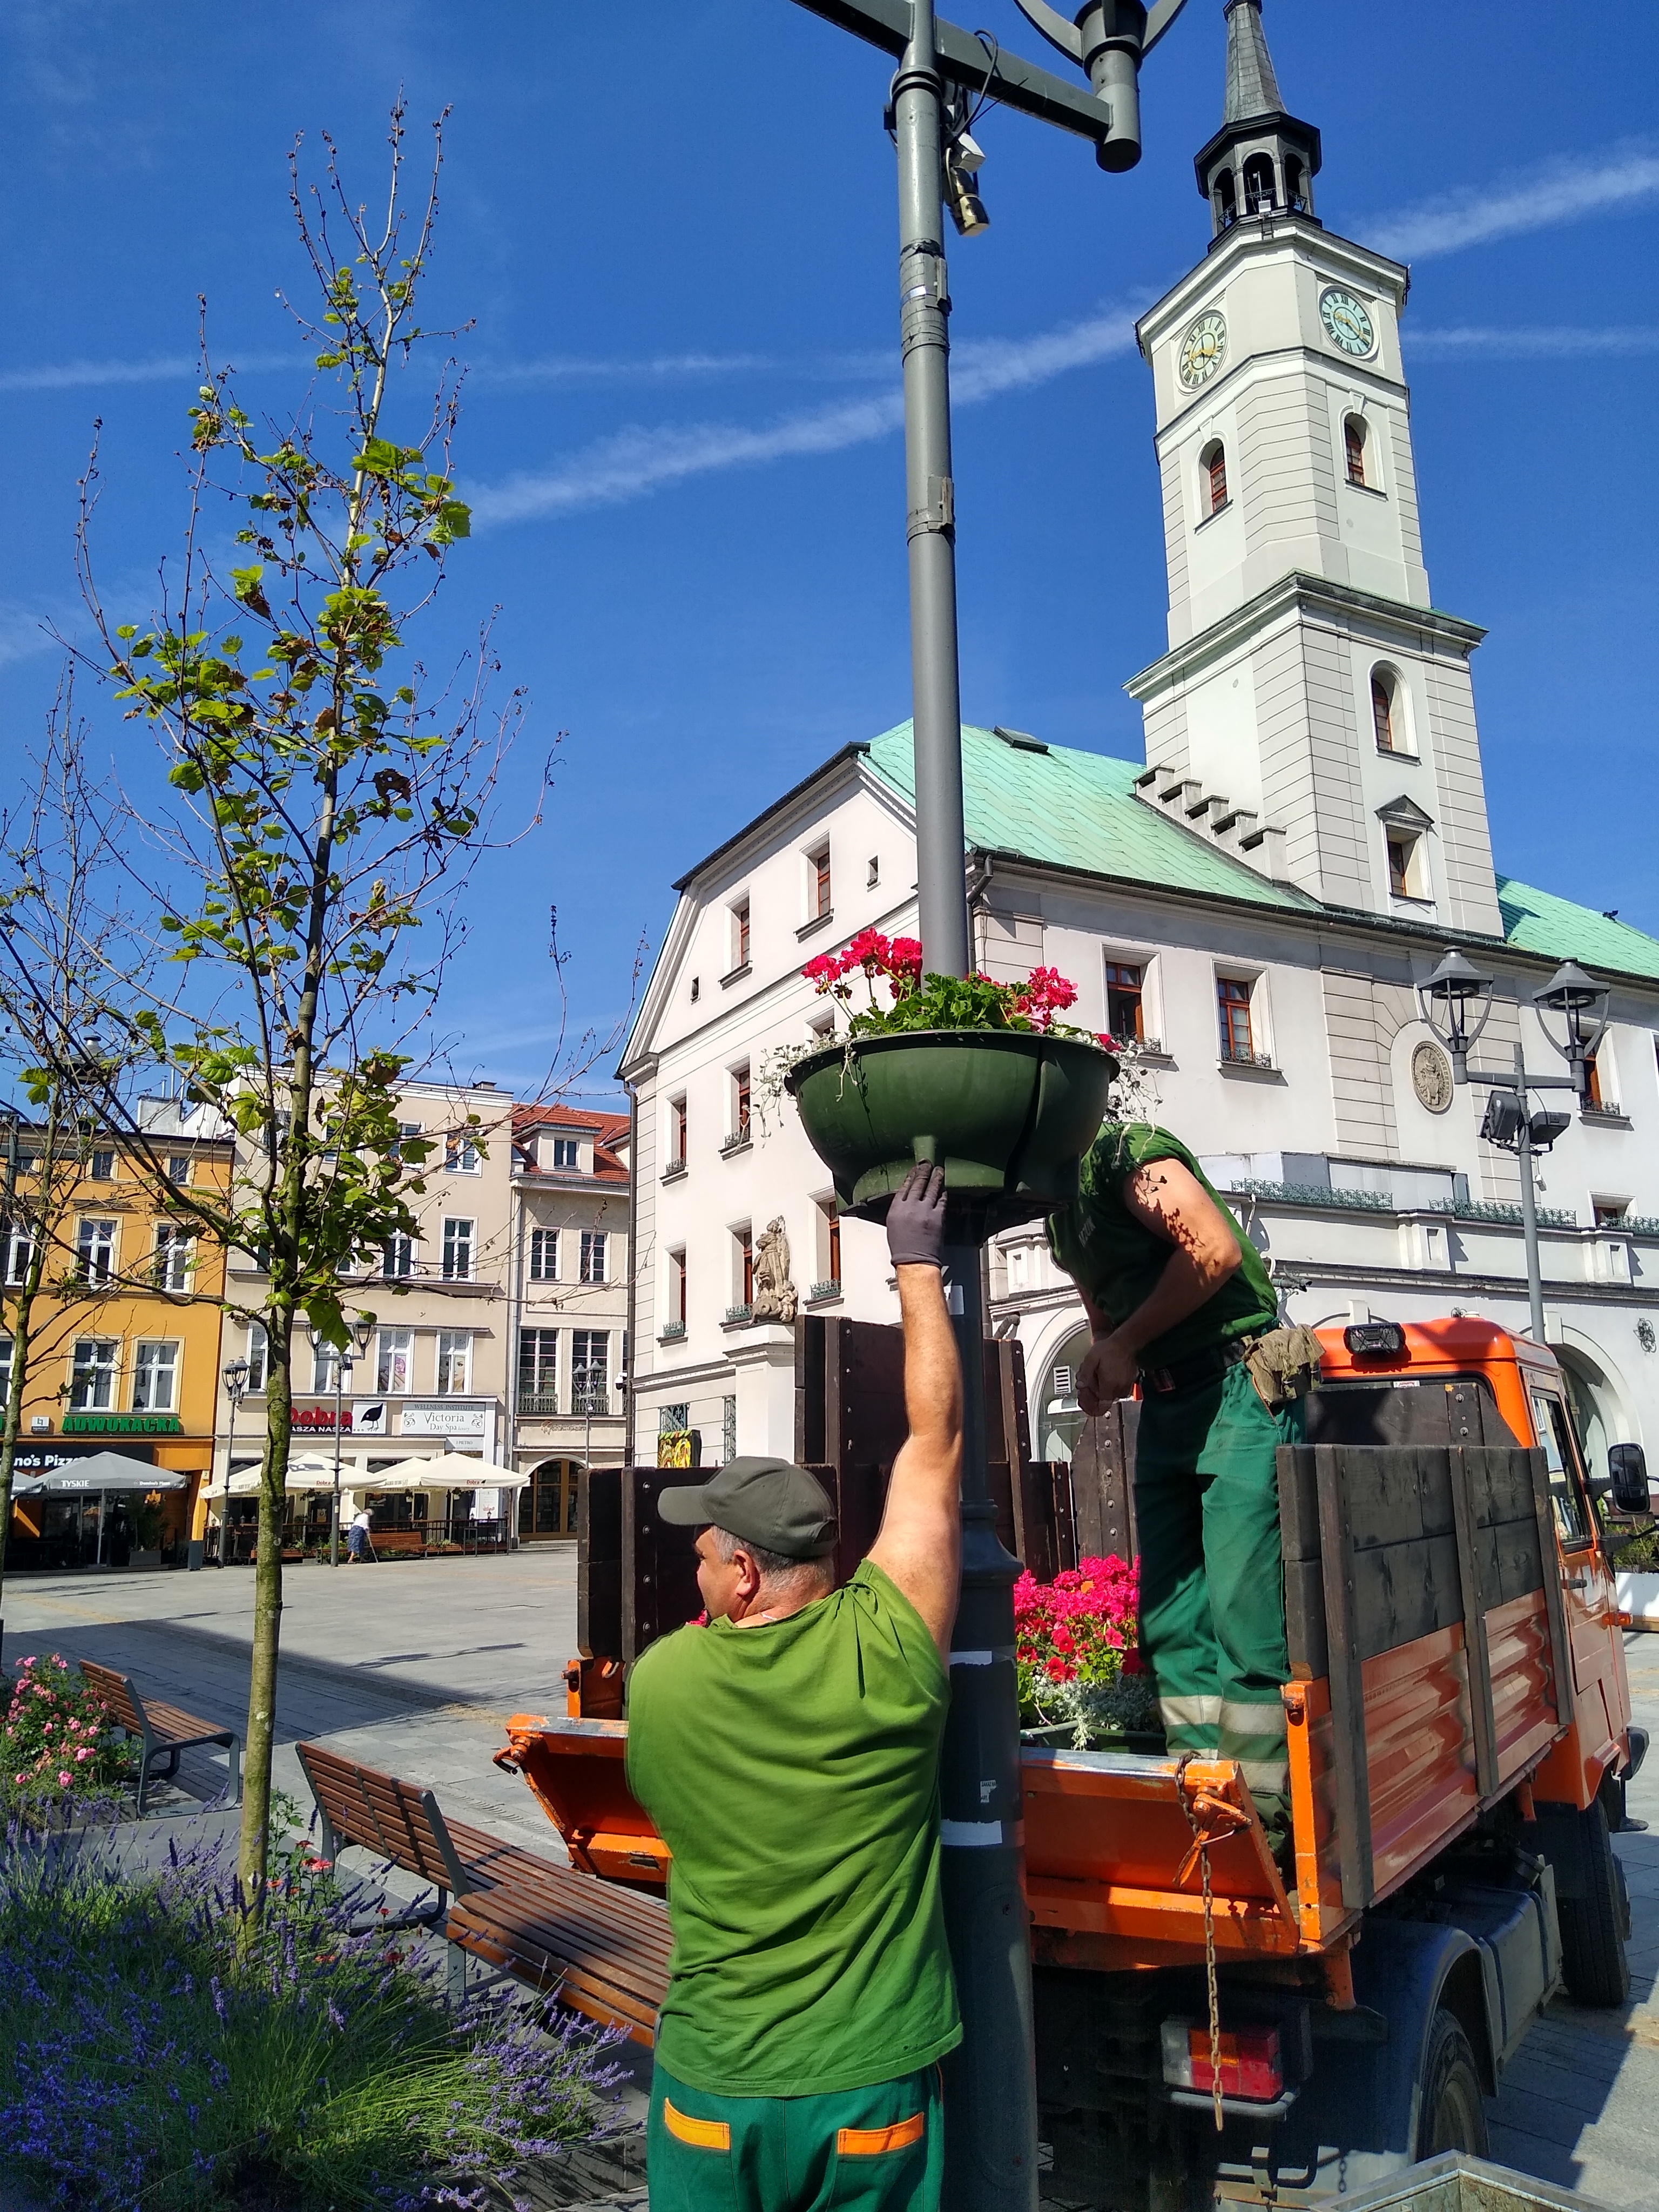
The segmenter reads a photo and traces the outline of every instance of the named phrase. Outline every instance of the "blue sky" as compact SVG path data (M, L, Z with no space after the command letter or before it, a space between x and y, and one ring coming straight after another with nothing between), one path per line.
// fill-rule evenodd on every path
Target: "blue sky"
M565 731L544 825L483 873L447 1009L464 1069L533 1087L556 1024L546 916L556 903L574 1020L605 1026L624 1004L637 940L660 941L674 877L843 742L889 727L909 709L901 446L896 424L892 151L879 126L887 62L786 0L687 0L673 9L585 0L369 0L236 11L184 0L14 0L0 18L0 108L12 178L0 227L9 524L0 544L0 739L11 763L38 726L58 671L41 623L74 624L73 497L94 416L105 423L97 554L109 604L141 612L185 512L179 463L199 292L216 356L245 365L244 399L277 411L306 374L274 293L301 283L283 166L293 135L331 131L365 192L379 186L386 108L401 83L416 123L453 107L430 321L473 321L457 463L479 517L422 642L432 665L459 651L493 608L505 676L532 703L504 808L523 804L547 744ZM1581 14L1576 45L1504 0L1423 10L1267 0L1265 20L1286 103L1323 131L1325 222L1413 264L1405 335L1428 562L1437 604L1489 627L1475 679L1499 866L1659 933L1655 681L1654 222L1659 215L1659 10L1626 0ZM952 251L964 712L1064 743L1138 755L1140 720L1121 684L1164 649L1165 597L1147 375L1129 335L1133 316L1202 254L1208 228L1190 160L1219 120L1224 33L1219 0L1193 0L1143 77L1146 159L1128 177L1103 177L1084 144L1008 112L983 118L989 233ZM968 16L1036 58L1049 58L1009 0L980 0ZM125 775L142 786L149 759L109 716Z

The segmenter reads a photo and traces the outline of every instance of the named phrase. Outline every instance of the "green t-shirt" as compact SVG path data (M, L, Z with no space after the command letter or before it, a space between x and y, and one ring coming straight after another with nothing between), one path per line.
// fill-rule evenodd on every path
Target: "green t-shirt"
M629 1693L628 1782L672 1851L668 1902L674 1949L655 2054L669 2073L696 2089L737 2097L822 2094L871 2085L921 2069L956 2045L961 2034L940 1897L938 1765L950 1690L946 1669L921 1618L882 1571L866 1559L848 1585L782 1621L743 1629L724 1621L679 1630L647 1650L632 1672Z
M1080 1164L1079 1199L1048 1221L1050 1245L1057 1262L1115 1327L1127 1319L1153 1291L1175 1248L1130 1213L1122 1196L1124 1184L1139 1166L1164 1158L1180 1162L1213 1199L1232 1229L1243 1263L1203 1305L1142 1350L1141 1364L1148 1368L1166 1365L1210 1346L1277 1326L1277 1299L1264 1262L1188 1148L1170 1133L1147 1124L1107 1122Z

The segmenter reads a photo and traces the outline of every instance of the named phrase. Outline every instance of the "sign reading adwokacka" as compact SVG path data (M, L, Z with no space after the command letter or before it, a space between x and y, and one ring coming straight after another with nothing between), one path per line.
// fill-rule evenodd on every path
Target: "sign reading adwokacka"
M74 1413L64 1414L60 1425L64 1435L84 1434L159 1435L183 1435L182 1419L177 1413Z

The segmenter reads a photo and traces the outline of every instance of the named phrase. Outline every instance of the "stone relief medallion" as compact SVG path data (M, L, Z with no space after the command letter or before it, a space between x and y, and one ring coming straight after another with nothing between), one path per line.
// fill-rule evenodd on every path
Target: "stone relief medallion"
M1453 1069L1447 1055L1437 1044L1424 1042L1416 1046L1412 1056L1411 1069L1413 1091L1422 1107L1435 1114L1444 1113L1451 1105L1454 1091Z

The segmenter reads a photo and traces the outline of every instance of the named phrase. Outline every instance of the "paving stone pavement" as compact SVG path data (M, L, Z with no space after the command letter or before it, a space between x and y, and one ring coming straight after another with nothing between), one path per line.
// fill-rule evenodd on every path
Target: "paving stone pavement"
M509 1711L558 1710L564 1696L559 1671L575 1643L574 1547L550 1547L500 1558L388 1563L370 1571L304 1566L286 1577L276 1780L309 1808L293 1744L311 1735L433 1789L454 1814L554 1856L562 1847L520 1779L489 1764ZM1615 1841L1632 1898L1632 1998L1621 2013L1589 2011L1558 1999L1532 2033L1489 2111L1493 2160L1579 2191L1603 2206L1659 2211L1659 1751L1630 1792L1630 1811L1653 1826ZM4 1661L48 1650L117 1666L160 1697L235 1724L245 1713L253 1577L225 1569L197 1574L23 1577L6 1585ZM1626 1640L1635 1717L1659 1738L1659 1636L1631 1634ZM208 1824L199 1805L223 1785L222 1759L188 1756L170 1809ZM647 2203L632 2175L620 2174L570 2212L619 2212ZM0 2150L0 2212L37 2212L7 2179ZM637 2116L649 2082L648 2059L641 2057L628 2100ZM145 1827L157 1849L175 1824L165 1819Z

